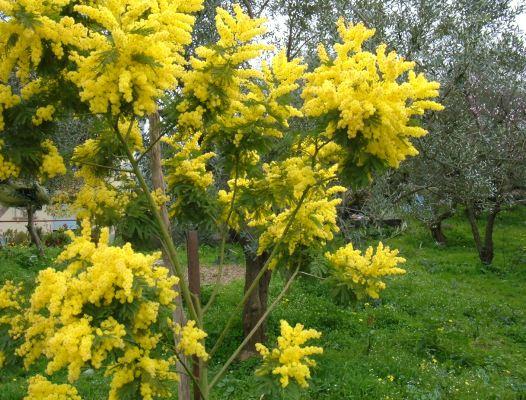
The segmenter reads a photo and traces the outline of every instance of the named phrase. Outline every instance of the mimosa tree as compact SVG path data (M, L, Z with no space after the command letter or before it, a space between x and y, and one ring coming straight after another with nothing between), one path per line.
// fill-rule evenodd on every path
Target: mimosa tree
M86 182L74 203L84 219L82 231L58 258L68 266L60 271L50 268L40 273L25 320L16 320L25 338L16 353L24 357L26 366L41 357L46 358L48 375L66 367L72 384L84 367L103 368L111 379L110 399L163 397L169 395L168 382L178 380L174 365L181 355L198 357L202 374L194 378L188 365L182 364L205 400L241 351L261 338L261 326L297 277L306 248L324 248L337 232L336 209L343 186L369 180L373 171L397 167L405 158L418 154L410 140L427 133L417 122L426 110L442 109L431 99L438 95L438 84L413 71L415 65L380 46L372 53L362 47L375 31L338 20L339 42L330 48L318 47L319 66L311 71L298 59L288 60L285 54L262 42L264 20L251 18L235 5L233 14L217 8L216 23L219 41L198 48L187 63L183 49L190 44L194 13L202 9L201 1L157 0L45 1L0 1L3 55L0 61L0 107L8 114L22 101L23 91L30 86L35 110L33 125L61 117L56 111L66 107L73 113L87 113L99 124L94 136L76 149L77 175ZM233 310L216 342L205 347L205 316L218 295L217 285L206 305L190 293L161 207L167 203L175 220L214 224L221 234L220 263L223 267L225 245L230 229L257 237L256 253L263 261L247 282L242 300ZM396 266L405 260L380 244L375 252L371 247L364 255L349 245L327 256L335 281L358 297L377 297L385 285L381 277L405 272ZM102 228L96 244L91 237L92 224L102 225L108 209L122 218L128 202L138 195L144 196L159 232L172 272L153 264L160 254L146 255L135 252L129 244L119 247L108 244L108 228ZM261 344L257 347L264 359L259 375L281 376L278 384L306 386L313 360L308 357L323 351L317 347L302 347L307 340L317 338L320 333L283 322L277 348L271 351ZM274 269L290 269L290 276L277 298L267 307L260 308L247 323L244 340L209 380L207 365L230 334L233 320ZM144 145L139 127L144 119L160 110L175 121L174 130L163 134L172 151L165 162L167 188L152 191L139 164L156 143ZM32 378L28 399L61 390L76 398L75 389L54 385L41 377ZM170 317L177 294L172 287L178 282L189 322L175 326ZM298 133L288 127L294 118L303 120L306 130ZM180 335L176 344L166 349L170 334ZM17 160L2 152L5 161L17 167ZM10 118L4 118L7 131L11 126ZM118 178L123 184L117 188L113 185ZM129 197L119 194L129 189Z

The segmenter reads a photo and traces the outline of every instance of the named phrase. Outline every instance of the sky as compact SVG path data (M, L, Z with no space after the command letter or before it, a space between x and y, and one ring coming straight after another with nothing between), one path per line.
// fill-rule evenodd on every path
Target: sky
M517 22L522 31L526 33L526 11L520 15L517 19ZM523 2L525 0L515 0L511 3L515 6L517 6Z
M526 32L526 13L522 13L517 19L519 25L523 31L524 32Z

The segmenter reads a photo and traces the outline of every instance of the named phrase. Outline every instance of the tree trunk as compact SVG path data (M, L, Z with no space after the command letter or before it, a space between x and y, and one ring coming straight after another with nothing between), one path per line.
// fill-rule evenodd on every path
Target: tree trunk
M442 222L440 221L430 225L430 228L431 234L433 238L439 245L444 246L447 244L447 239L444 234L442 230Z
M472 206L467 206L466 210L470 224L473 236L481 262L485 264L491 264L493 260L494 256L493 231L497 214L500 212L500 203L496 203L492 210L488 214L484 236L484 238L481 237L477 223L474 210Z
M250 333L256 324L261 319L267 308L269 287L272 273L272 270L267 270L262 277L246 303L243 310L243 330L245 338ZM252 251L245 248L246 268L244 292L246 292L253 282L268 258L268 254L265 253L259 256ZM263 322L252 337L247 343L240 355L241 360L246 359L256 354L255 343L264 343L266 340L266 322Z
M8 211L10 207L1 206L0 204L0 217L1 217Z
M197 309L198 305L198 302L201 296L200 273L199 257L198 250L199 252L198 230L189 230L187 233L187 256L189 289L194 298L194 303ZM193 355L192 360L193 367L192 374L197 381L200 381L201 371L199 358ZM202 400L202 394L199 389L198 385L194 383L194 400Z
M152 148L150 153L152 168L152 184L154 189L160 189L164 193L165 187L162 166L161 148L158 141ZM178 385L178 400L191 400L190 385L190 378L185 374L180 374ZM151 144L156 142L161 134L160 129L160 118L158 112L149 117L149 132ZM179 323L182 327L186 322L182 303L181 296L176 296L176 308L173 314L174 323ZM161 207L161 214L168 231L172 231L167 208L164 204ZM173 275L175 268L171 263L166 251L163 247L163 259L164 265L168 267ZM176 363L176 368L179 372L184 370L179 359ZM188 365L186 358L183 354L180 354L181 361ZM178 293L182 292L177 284L175 289ZM175 344L177 345L179 338L174 335Z
M440 245L445 246L447 243L447 239L443 232L442 227L442 222L453 215L452 211L447 211L437 216L437 218L430 224L430 228L431 234L434 240Z
M486 264L491 264L494 257L494 253L493 234L495 222L497 215L500 211L500 205L498 202L493 209L489 213L486 225L484 243L480 256L481 261Z
M28 205L26 208L28 218L28 222L27 227L31 240L31 241L37 248L40 256L44 256L44 250L40 239L34 223L34 208L32 205Z

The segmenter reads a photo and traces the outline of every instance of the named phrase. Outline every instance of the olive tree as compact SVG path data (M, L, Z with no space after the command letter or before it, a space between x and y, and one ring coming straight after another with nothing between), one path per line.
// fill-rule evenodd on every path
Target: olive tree
M388 197L394 205L403 205L427 225L434 239L442 245L447 241L441 223L458 211L466 214L471 226L476 247L482 262L489 263L494 258L492 234L498 212L504 208L524 201L524 165L525 121L524 106L526 67L524 35L517 27L516 18L524 9L507 0L497 1L450 2L442 1L395 1L373 2L370 7L365 7L365 2L351 2L344 8L357 19L363 18L373 22L379 31L379 37L394 44L399 52L418 61L418 66L439 81L442 86L441 100L447 109L442 113L432 115L427 121L437 134L419 139L416 144L420 154L387 178L379 181L383 189L374 191ZM477 221L481 217L485 217L484 232L480 231Z

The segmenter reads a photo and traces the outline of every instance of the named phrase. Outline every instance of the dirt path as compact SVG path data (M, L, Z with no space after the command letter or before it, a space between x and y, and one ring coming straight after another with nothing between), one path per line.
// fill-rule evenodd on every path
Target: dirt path
M224 266L221 280L220 284L227 284L244 278L245 269L242 265L234 264L229 264ZM216 283L217 277L219 270L217 265L201 265L201 285L212 285ZM164 265L160 261L155 264L160 265ZM186 273L186 269L184 272Z
M242 266L234 264L230 265L224 265L223 272L221 280L221 284L224 284L243 279L245 270ZM201 283L204 285L212 285L216 283L217 277L219 270L216 265L211 266L203 265L201 267Z

